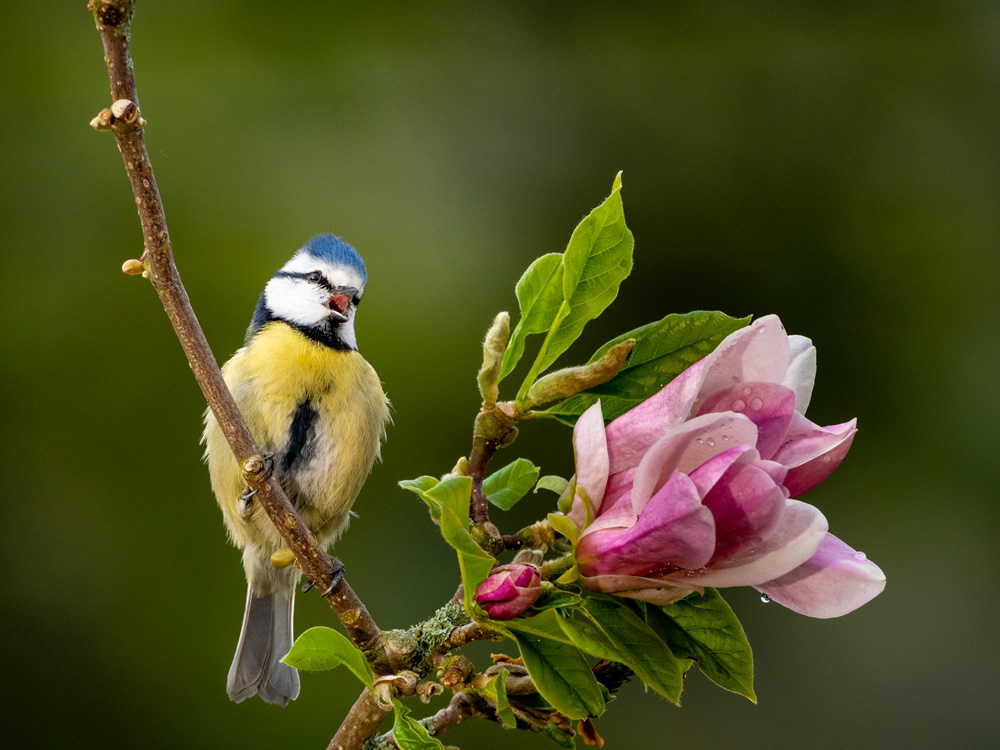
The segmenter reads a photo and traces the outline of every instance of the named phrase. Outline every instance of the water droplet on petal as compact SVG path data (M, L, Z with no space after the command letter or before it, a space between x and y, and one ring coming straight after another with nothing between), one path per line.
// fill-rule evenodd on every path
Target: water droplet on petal
M732 410L738 412L742 411L746 407L746 403L742 399L738 399L732 403Z
M763 406L763 402L760 398L756 398L751 401L750 406L752 410L760 410Z
M868 558L867 557L865 553L860 551L856 551L853 556L856 560L860 561L864 561Z
M745 386L743 390L743 394L744 396L748 396L752 393L752 389L753 390L751 386Z
M704 439L701 438L697 438L696 441L697 444L704 444Z
M715 440L711 438L707 438L706 442L709 447L714 447L715 445Z
M771 601L770 597L766 594L762 594L760 597L761 602L765 604L770 603Z
M721 438L724 442L728 442L730 440L730 436L727 434L723 434L722 436L721 434Z

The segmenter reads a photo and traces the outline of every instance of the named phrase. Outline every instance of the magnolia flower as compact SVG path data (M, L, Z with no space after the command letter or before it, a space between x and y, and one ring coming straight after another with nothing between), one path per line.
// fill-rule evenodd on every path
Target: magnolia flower
M854 610L884 590L885 576L877 566L827 531L827 519L813 506L795 499L825 479L845 457L856 433L855 421L821 428L804 417L815 378L815 349L807 338L786 335L778 317L768 316L726 338L715 351L683 372L661 391L605 427L599 401L580 417L574 432L577 495L569 515L582 529L576 550L583 584L591 589L665 605L706 587L752 586L782 605L812 617L835 617Z
M532 565L515 563L495 567L487 579L477 587L475 595L476 602L485 610L492 620L509 620L521 614L535 603L540 594L540 574L538 568Z

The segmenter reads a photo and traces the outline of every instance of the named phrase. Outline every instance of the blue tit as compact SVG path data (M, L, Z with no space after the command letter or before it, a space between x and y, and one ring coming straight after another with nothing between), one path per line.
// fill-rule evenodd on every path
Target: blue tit
M262 453L272 457L274 476L323 548L334 542L347 526L351 507L379 454L389 414L388 403L375 370L358 352L354 325L367 277L364 261L352 247L331 233L312 238L270 279L260 297L243 345L221 371ZM204 441L212 486L233 543L240 549L249 586L244 618L236 652L228 677L227 692L236 703L256 694L269 703L285 705L299 694L298 671L280 661L292 647L294 591L301 572L292 565L281 570L272 564L271 555L286 546L261 507L243 496L246 481L211 410L206 411Z

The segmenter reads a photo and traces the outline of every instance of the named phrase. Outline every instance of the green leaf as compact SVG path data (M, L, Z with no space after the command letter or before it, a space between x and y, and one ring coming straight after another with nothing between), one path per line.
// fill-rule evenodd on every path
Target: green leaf
M643 603L638 606L644 610L646 622L668 643L675 654L693 659L702 673L721 687L744 696L756 704L756 698L753 687L753 662L752 651L739 620L717 590L707 587L703 596L694 594L676 603L662 607Z
M541 582L541 590L539 598L532 607L532 609L539 610L553 608L575 608L581 606L583 602L583 597L576 593L559 588L547 581Z
M574 750L576 746L575 740L566 731L559 729L554 723L547 723L545 729L545 735L551 740L561 747L565 748L568 750Z
M552 512L547 514L546 519L550 525L554 530L568 539L575 545L579 536L580 530L572 520L562 513L556 513Z
M437 738L429 736L425 727L409 715L410 711L401 704L397 699L393 699L394 711L394 719L393 734L396 744L400 750L444 750L444 746Z
M600 688L584 655L566 636L559 624L560 617L555 610L549 609L532 618L507 621L504 627L519 646L522 659L540 694L554 707L570 719L581 719L587 716L598 716L604 712L604 702Z
M457 551L464 591L464 603L466 611L472 616L474 609L474 597L476 588L485 580L495 563L495 559L479 547L469 532L469 524L472 481L470 477L452 477L441 482L422 494L432 509L438 508L442 534L446 541Z
M683 686L683 676L690 664L687 660L678 660L660 636L624 603L618 600L600 597L587 597L583 611L590 619L576 618L563 620L559 623L575 645L591 655L623 664L631 669L647 685L674 703L678 703Z
M343 664L368 688L372 688L374 683L373 673L363 654L343 635L337 631L327 627L317 626L304 631L295 641L290 651L282 660L287 664L298 669L314 671L329 670Z
M540 472L539 468L526 459L520 458L486 478L483 483L483 490L491 504L504 510L509 510L531 490L538 478Z
M509 673L505 668L494 676L480 691L487 700L496 707L497 716L507 728L516 728L516 717L511 709L507 698L505 681Z
M616 297L621 283L630 274L632 263L633 237L625 222L621 194L621 173L615 179L610 196L581 221L574 231L563 255L562 302L537 356L517 396L517 401L522 402L528 390L538 375L550 366L578 337L587 323L601 314Z
M403 480L397 483L400 487L415 493L429 506L432 518L435 522L440 522L440 510L438 506L427 498L426 492L439 484L439 480L431 476L423 476L412 480Z
M568 480L562 477L555 475L546 475L539 479L535 488L534 492L543 489L551 491L560 496L565 492L569 484Z
M516 286L516 293L521 313L521 317L512 334L503 358L499 380L507 376L516 366L522 356L527 335L547 332L552 325L563 301L563 256L559 253L550 253L537 258L524 273Z
M614 419L657 393L669 382L693 364L712 352L725 337L749 324L750 318L732 318L720 312L699 311L680 315L669 315L661 320L627 332L606 343L591 357L590 362L598 360L613 346L630 338L635 339L636 343L626 363L617 376L608 382L577 394L535 414L554 417L569 424L575 423L576 418L600 398L605 421Z

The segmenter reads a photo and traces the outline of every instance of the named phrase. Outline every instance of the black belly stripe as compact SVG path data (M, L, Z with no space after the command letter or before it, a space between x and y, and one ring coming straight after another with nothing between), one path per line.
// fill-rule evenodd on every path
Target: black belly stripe
M290 425L288 442L281 460L281 468L284 473L294 470L296 466L308 460L307 454L310 440L310 436L318 416L317 411L311 406L311 402L307 399L297 406Z

